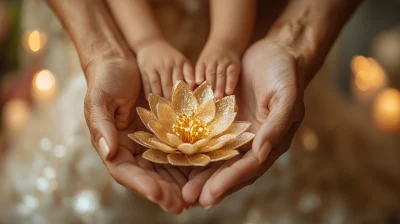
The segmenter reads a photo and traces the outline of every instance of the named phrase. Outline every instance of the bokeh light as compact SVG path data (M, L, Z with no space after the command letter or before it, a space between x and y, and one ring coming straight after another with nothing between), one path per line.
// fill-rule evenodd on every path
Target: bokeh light
M54 75L48 70L42 70L37 73L34 77L33 82L33 91L34 89L33 95L34 99L38 102L50 102L55 96L57 90L56 85L56 80Z
M23 99L19 98L16 98L9 101L4 105L3 110L3 117L4 123L6 128L12 132L21 130L25 125L29 119L30 115L30 111L28 103Z
M46 42L47 39L45 34L44 33L37 30L34 30L30 32L26 32L23 39L24 41L24 46L27 51L35 52L39 52L44 46Z
M352 60L351 64L353 73L355 77L354 78L354 83L357 88L362 91L366 91L370 90L375 91L382 87L386 84L386 75L382 67L375 59L371 58L367 58L363 56L355 56Z
M319 140L317 135L314 131L310 129L305 129L307 130L304 130L301 136L302 142L304 149L309 150L307 151L312 151L317 149L319 144Z
M375 122L378 128L383 131L389 133L394 133L400 131L400 91L395 89L386 89L380 93L377 97L374 102L373 110L373 114Z

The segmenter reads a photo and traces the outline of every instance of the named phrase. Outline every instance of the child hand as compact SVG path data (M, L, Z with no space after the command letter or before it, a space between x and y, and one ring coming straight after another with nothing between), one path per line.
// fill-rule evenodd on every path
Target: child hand
M193 68L188 59L168 43L167 41L158 39L144 44L137 49L137 56L138 66L140 71L146 99L147 99L149 93L160 95L170 99L172 91L173 84L180 80L185 80L192 89L195 85L194 78L194 73Z
M214 93L216 98L222 98L226 92L227 96L233 94L239 78L241 66L240 61L241 54L229 47L220 43L212 42L207 43L200 56L196 65L195 78L196 76L196 83L199 85L206 80L214 89Z

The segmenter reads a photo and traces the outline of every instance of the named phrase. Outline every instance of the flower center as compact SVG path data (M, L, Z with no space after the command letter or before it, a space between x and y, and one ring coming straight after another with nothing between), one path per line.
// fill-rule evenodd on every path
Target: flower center
M205 122L195 117L194 111L192 108L192 113L188 116L184 114L178 114L177 117L177 121L173 126L173 131L176 135L180 137L183 142L188 143L194 143L208 135L210 132Z

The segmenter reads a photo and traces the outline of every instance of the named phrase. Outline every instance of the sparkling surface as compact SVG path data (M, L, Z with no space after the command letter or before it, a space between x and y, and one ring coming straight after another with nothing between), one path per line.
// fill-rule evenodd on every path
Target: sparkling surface
M210 132L205 122L201 120L196 118L194 111L194 109L192 109L192 113L188 116L184 114L181 114L177 115L177 121L173 126L173 131L176 135L180 137L183 142L188 143L194 143L199 140L207 136Z

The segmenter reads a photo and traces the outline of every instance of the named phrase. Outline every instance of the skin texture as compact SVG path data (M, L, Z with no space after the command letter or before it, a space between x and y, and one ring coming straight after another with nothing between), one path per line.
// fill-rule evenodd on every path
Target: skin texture
M215 91L216 98L220 98L227 94L232 94L239 78L241 63L240 64L241 57L250 40L255 14L255 0L241 1L243 0L214 0L210 2L211 10L211 29L209 38L196 65L196 72L187 58L166 41L154 17L153 12L148 0L134 0L136 1L124 0L118 1L108 0L108 4L115 17L117 22L129 44L137 56L138 65L142 79L144 90L146 97L150 92L171 99L172 87L178 80L184 80L188 83L190 88L194 88L196 83L199 85L205 81L209 82Z
M248 120L252 122L252 130L256 135L252 145L247 148L244 156L220 163L216 163L204 168L178 167L155 165L141 158L140 154L142 150L128 138L127 134L143 128L134 108L145 104L145 97L140 84L140 77L135 58L114 22L105 2L98 0L68 0L47 0L65 26L76 46L88 84L88 89L85 100L85 115L92 139L93 144L111 175L119 183L157 204L167 212L179 213L190 205L199 204L207 209L214 206L230 194L254 182L289 148L293 137L304 116L303 93L307 85L320 67L341 28L358 5L360 1L336 0L297 0L289 1L287 7L265 37L246 50L242 60L243 72L236 92L239 108L238 120Z

